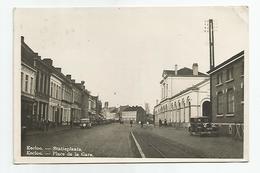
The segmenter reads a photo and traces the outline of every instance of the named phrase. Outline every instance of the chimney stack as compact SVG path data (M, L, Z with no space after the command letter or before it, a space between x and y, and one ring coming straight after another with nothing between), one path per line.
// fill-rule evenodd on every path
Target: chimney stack
M85 81L81 81L81 85L84 85L85 83Z
M21 41L23 44L24 40L24 36L21 36Z
M156 104L157 106L159 102L157 98L156 100Z
M67 76L66 74L66 78L70 80L71 80L71 75L68 74Z
M175 75L178 75L178 67L176 63L175 66Z
M105 102L105 103L104 107L107 108L108 108L109 102Z
M73 82L71 83L75 83L75 79L70 80Z
M44 62L50 66L52 66L53 62L52 59L48 58L43 59Z
M56 70L61 73L61 68L57 67L55 67Z
M193 75L198 75L198 64L197 63L193 63L192 67L193 73Z

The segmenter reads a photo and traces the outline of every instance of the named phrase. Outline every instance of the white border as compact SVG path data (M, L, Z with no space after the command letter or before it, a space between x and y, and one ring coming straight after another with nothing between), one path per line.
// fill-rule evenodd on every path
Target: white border
M121 0L117 1L109 0L101 2L79 0L73 3L69 0L52 1L48 0L40 0L36 1L30 0L18 0L10 1L0 0L0 77L1 81L0 90L0 115L1 119L0 124L0 172L27 172L61 172L102 172L157 172L203 172L205 171L213 173L218 172L234 172L238 173L245 172L258 172L260 167L259 164L260 159L259 150L260 143L259 136L260 127L259 125L260 119L259 115L260 109L259 102L260 104L260 86L259 75L260 71L259 67L260 61L260 51L259 47L260 29L259 21L260 15L260 2L256 0L228 0L230 1L223 0L213 1L197 0L196 3L192 0L172 0L150 0L150 3L146 0L136 1L138 0ZM47 7L54 6L61 7L80 6L84 5L84 6L129 5L134 5L132 4L139 5L152 6L161 5L165 6L172 5L229 5L249 5L250 11L250 67L249 71L250 87L244 87L250 90L249 110L250 118L250 159L249 163L238 163L234 164L230 163L200 163L192 164L188 163L178 164L147 164L143 165L137 164L123 165L119 164L115 165L89 165L85 166L76 164L72 165L39 165L35 166L29 165L25 165L15 166L13 163L13 152L12 133L13 135L12 120L12 82L10 82L12 77L12 29L12 7Z

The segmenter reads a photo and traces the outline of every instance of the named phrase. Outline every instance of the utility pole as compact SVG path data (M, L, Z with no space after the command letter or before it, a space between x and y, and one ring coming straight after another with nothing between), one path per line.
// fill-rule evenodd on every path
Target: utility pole
M215 67L214 50L214 31L215 29L213 23L213 19L209 19L209 20L205 22L204 30L205 28L204 32L209 32L209 50L210 66L210 70L214 68ZM212 121L212 93L213 95L212 90L212 78L210 75L210 117L208 117L210 122Z

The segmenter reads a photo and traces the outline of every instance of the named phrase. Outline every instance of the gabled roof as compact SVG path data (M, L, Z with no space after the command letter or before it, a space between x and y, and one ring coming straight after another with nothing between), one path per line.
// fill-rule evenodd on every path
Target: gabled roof
M170 100L187 92L191 90L197 90L199 87L200 86L205 83L209 81L211 79L207 78L209 79L206 79L194 85L183 90L171 97L165 99L161 101L156 105L154 106L156 107L162 103L167 100Z
M175 77L180 76L201 76L199 77L203 76L207 76L209 75L199 72L198 71L198 75L193 75L193 70L189 68L185 67L184 68L180 68L182 69L177 70L177 75L175 75L175 71L173 70L164 70L162 75L165 76L163 75L172 76L177 76Z
M235 61L241 58L244 58L244 50L240 52L227 60L218 65L207 72L209 74L211 74L215 72L216 71L217 71L227 65L233 62L234 61Z
M145 110L140 106L131 106L133 107L129 107L123 110L124 111L132 111Z

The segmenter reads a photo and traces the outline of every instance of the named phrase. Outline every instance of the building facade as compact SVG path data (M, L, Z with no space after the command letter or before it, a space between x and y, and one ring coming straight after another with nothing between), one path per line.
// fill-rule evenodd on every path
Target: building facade
M241 52L215 67L208 72L210 75L212 82L212 122L219 125L221 134L237 136L242 139L243 135L244 113L244 51Z
M127 108L122 111L122 115L121 120L125 122L130 122L131 119L132 121L137 123L142 121L144 124L147 120L146 113L144 109L140 106L132 106Z
M210 118L210 86L209 79L205 79L205 80L182 91L170 98L165 100L156 106L155 107L154 111L155 115L155 120L156 124L158 124L160 118L163 122L166 120L168 124L173 126L176 127L187 127L189 126L190 118L205 116L209 117Z
M26 126L28 128L40 128L45 129L47 120L50 127L55 127L59 125L71 125L79 123L81 118L92 117L98 117L101 113L102 107L102 103L97 96L91 96L89 91L85 87L85 82L76 83L75 80L71 79L71 75L65 75L61 72L61 68L55 67L54 68L52 59L48 58L43 58L43 59L28 46L24 41L23 35L21 38L21 118L22 126Z
M160 119L164 122L166 120L168 124L180 127L188 127L191 117L205 116L209 116L210 102L210 93L209 76L198 71L198 65L199 64L195 63L192 65L192 69L186 68L187 67L178 70L176 65L174 71L168 70L164 70L162 75L163 79L160 83L161 85L161 100L154 108L155 120L155 124L158 124Z
M37 71L35 67L34 57L35 55L33 51L24 43L24 39L22 36L21 41L21 126L25 126L29 129L34 127L35 116L35 91L36 75Z

